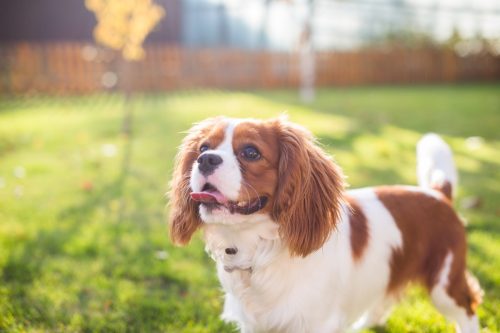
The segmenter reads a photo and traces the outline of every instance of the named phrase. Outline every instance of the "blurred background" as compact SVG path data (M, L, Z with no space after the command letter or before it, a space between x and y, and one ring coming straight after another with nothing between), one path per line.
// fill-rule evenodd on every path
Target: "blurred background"
M161 0L145 5L142 13L135 8L136 1L117 2L117 6L99 10L99 1L69 0L48 0L40 1L19 0L4 3L0 16L0 55L2 79L0 91L6 94L83 94L124 89L128 81L134 91L148 92L200 88L250 89L298 87L305 72L312 71L317 86L344 85L439 83L496 80L500 75L500 5L492 0L469 1L421 0ZM128 79L120 66L120 54L95 43L100 42L119 50L127 47L121 39L131 38L141 45L144 38L145 57L134 65L135 69ZM310 54L314 54L312 64L304 64ZM134 16L128 20L120 17L128 12ZM96 11L102 14L98 25Z
M235 327L219 320L223 300L214 268L197 236L188 248L175 248L169 242L165 217L166 195L176 152L185 131L195 122L214 115L267 118L287 113L290 119L309 128L343 168L352 187L399 183L415 184L415 144L425 132L439 132L453 148L460 175L460 186L455 206L468 222L469 264L486 291L485 303L479 313L483 332L500 332L500 190L500 2L491 0L224 0L15 0L0 3L0 332L233 332ZM421 289L413 286L402 304L396 308L386 328L366 332L453 332L453 327L435 311Z

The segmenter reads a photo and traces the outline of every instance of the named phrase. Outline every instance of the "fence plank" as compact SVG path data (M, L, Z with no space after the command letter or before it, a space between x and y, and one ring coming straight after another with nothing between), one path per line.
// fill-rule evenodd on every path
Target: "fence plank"
M127 78L135 91L160 91L209 87L239 89L297 87L300 83L299 55L295 53L248 51L232 49L191 49L173 45L148 45L146 49L146 56L144 60L134 65L133 77ZM317 52L316 57L316 84L320 86L342 85L438 83L442 82L491 81L500 79L500 57L487 53L460 57L449 50L430 49L410 50L399 49L385 50L369 50L338 52ZM0 93L24 94L33 92L53 94L80 94L98 92L106 89L101 82L104 73L120 71L118 54L93 45L75 42L60 43L24 43L0 45L0 72L1 76Z

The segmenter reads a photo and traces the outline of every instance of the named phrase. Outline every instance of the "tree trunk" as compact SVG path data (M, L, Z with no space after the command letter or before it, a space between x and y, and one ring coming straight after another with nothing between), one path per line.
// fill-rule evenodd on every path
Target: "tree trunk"
M313 102L315 98L315 55L313 41L313 27L314 5L314 0L309 0L309 12L304 24L304 28L302 32L299 48L300 64L300 75L301 79L300 96L302 102L307 103Z

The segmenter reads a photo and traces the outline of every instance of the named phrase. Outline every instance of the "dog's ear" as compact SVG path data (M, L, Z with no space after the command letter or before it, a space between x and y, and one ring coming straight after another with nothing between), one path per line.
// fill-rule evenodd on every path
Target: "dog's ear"
M278 176L278 185L273 208L273 218L279 223L281 236L288 246L291 255L305 256L320 248L328 238L336 225L340 213L344 188L344 178L341 170L334 162L322 149L318 147L311 133L305 129L282 119L277 119L275 125L279 133L280 153Z
M199 154L199 146L204 134L219 118L210 118L192 127L182 142L177 155L170 190L170 216L169 221L170 237L174 244L179 245L184 245L189 242L193 234L198 228L202 222L199 215L199 204L190 199L190 194L191 190L190 185L191 172L193 165Z

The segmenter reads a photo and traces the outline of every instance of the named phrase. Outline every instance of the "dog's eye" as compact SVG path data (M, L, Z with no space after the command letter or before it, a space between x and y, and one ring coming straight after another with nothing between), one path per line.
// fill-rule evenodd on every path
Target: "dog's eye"
M259 151L255 147L251 146L247 146L242 150L241 154L246 160L253 161L260 159L261 155Z
M204 144L199 148L201 149L199 149L201 153L205 152L205 151L209 150L209 148L208 144Z

